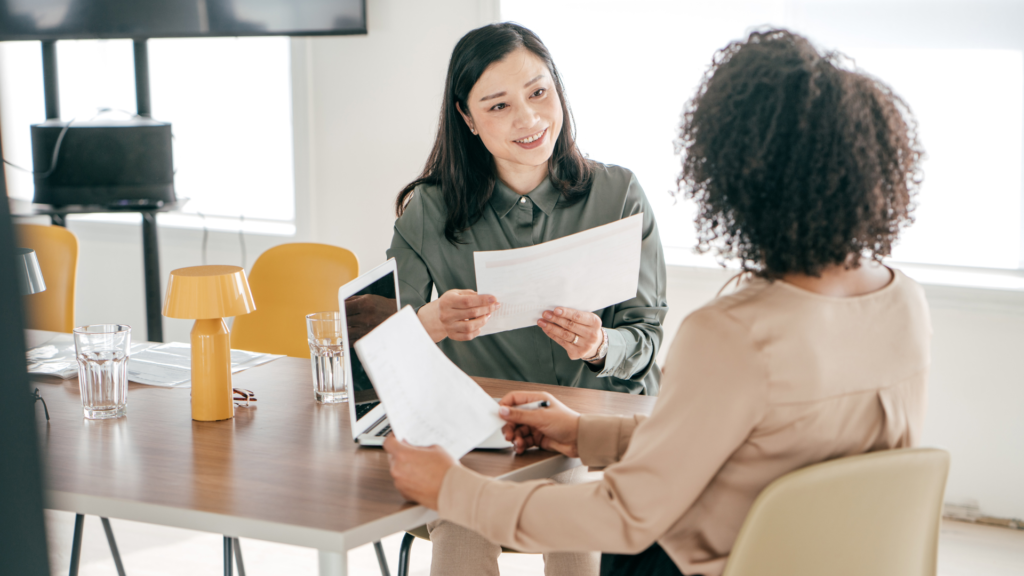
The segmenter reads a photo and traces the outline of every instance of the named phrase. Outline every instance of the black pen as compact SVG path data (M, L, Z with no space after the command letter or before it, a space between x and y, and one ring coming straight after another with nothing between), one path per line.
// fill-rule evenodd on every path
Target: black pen
M542 400L512 407L519 410L529 411L538 409L542 408L546 408L550 406L550 402L546 400Z

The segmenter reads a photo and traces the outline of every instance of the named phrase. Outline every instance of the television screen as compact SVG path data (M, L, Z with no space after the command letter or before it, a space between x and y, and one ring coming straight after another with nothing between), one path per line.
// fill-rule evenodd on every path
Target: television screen
M365 0L0 0L0 40L54 40L65 39L189 37L276 35L285 36L359 34L366 33Z

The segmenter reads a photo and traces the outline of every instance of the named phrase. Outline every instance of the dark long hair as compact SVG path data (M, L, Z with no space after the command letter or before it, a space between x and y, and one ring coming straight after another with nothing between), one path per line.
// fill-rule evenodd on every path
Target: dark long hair
M519 47L524 47L546 62L562 106L563 125L548 163L551 181L569 203L577 201L589 193L594 171L592 165L581 153L576 144L572 117L558 72L547 48L532 31L513 23L498 23L478 28L465 35L457 44L450 59L437 134L433 148L421 175L402 190L396 200L396 214L401 217L416 187L423 184L441 187L446 208L445 237L452 244L458 243L458 234L477 220L493 194L496 178L496 171L493 158L480 139L473 135L460 115L456 105L466 112L468 96L472 88L489 65L504 58Z

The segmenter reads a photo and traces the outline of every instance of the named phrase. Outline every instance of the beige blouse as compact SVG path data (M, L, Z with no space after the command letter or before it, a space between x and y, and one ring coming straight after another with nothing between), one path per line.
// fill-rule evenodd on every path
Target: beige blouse
M517 483L494 481L456 465L446 475L439 498L439 516L477 531L496 543L527 552L584 551L635 554L658 542L685 575L719 576L748 510L761 490L779 476L817 462L876 450L913 446L919 441L924 415L931 329L927 304L921 287L896 270L889 286L868 295L841 299L819 295L780 281L750 280L735 293L715 299L683 320L669 354L658 400L651 416L582 416L579 431L579 452L584 465L607 466L602 482L564 486L545 481Z

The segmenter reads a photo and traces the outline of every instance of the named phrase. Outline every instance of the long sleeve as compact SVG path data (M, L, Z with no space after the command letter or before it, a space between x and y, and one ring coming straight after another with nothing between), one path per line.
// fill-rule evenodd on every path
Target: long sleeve
M647 419L645 415L637 414L630 416L582 415L579 421L579 425L577 443L579 455L582 463L587 466L602 467L618 462L630 443L634 431L639 423Z
M426 264L420 256L423 233L423 222L422 203L419 195L415 194L402 217L395 224L391 247L387 251L387 257L396 259L399 282L399 299L402 306L409 305L418 310L429 301L433 286L433 282Z
M597 376L601 377L608 376L637 381L644 379L654 365L663 337L663 324L668 308L666 297L666 263L654 214L636 177L630 174L623 218L639 212L644 214L640 272L636 297L614 306L614 315L608 331L609 345L604 367ZM648 390L647 394L656 395L659 390Z
M688 316L673 343L663 389L651 417L636 425L621 460L607 469L601 482L578 485L556 485L546 481L515 483L490 480L457 465L447 473L439 499L439 516L477 531L494 542L521 550L534 552L598 550L617 553L637 553L649 547L685 514L733 453L745 441L763 415L767 401L767 375L756 348L745 328L722 311L705 309ZM599 434L614 432L615 421L596 424ZM607 453L587 456L614 460L610 448ZM619 419L618 426L628 425L628 419Z

